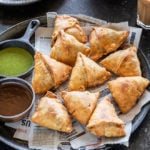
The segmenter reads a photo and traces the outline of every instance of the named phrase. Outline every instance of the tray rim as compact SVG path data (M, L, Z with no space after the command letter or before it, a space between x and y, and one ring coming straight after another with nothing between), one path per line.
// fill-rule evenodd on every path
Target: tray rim
M31 4L37 2L42 0L12 0L14 1L10 0L0 0L0 4L2 5L11 6L18 6Z
M12 34L20 33L21 32L25 29L30 21L34 19L39 19L41 23L41 25L46 26L47 23L46 16L41 16L33 18L26 20L25 20L16 24L12 26L0 33L0 42L7 39L11 39ZM133 121L132 132L133 134L141 124L145 118L150 109L150 103L149 103L147 104L142 108L141 112L137 115ZM21 144L8 139L0 135L0 142L2 142L7 145L13 148L18 149L24 150L28 150L29 148ZM146 66L148 69L148 73L150 76L150 66L147 59L145 55L142 51L142 49L138 49L138 50L142 56L146 64ZM74 15L70 14L73 16L78 17L78 15ZM136 119L138 116L138 121L136 121ZM107 144L106 147L108 148L110 148L110 146L107 147ZM149 79L150 81L150 77L149 75ZM81 19L80 16L79 19ZM16 30L17 27L17 32ZM92 21L91 23L93 23Z

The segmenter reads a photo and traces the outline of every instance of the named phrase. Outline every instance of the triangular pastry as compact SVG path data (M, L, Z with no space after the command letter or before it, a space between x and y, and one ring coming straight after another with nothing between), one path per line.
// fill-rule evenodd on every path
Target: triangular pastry
M40 99L36 110L32 116L31 119L31 121L41 126L51 129L64 132L69 133L72 131L72 122L70 117L65 107L57 97L56 95L48 91L45 96L44 96Z
M114 99L118 105L122 113L126 113L130 111L132 107L136 104L137 100L138 100L145 90L149 83L149 80L145 78L138 76L134 76L136 77L121 77L117 78L114 80L108 82L108 85L111 93Z
M90 34L90 47L91 49L90 58L96 61L103 56L108 54L112 52L117 50L125 41L127 38L129 34L129 31L118 31L113 29L101 27L92 27L92 30Z
M62 91L62 98L64 99L64 103L67 109L72 116L77 119L80 123L85 124L87 123L95 108L98 100L99 94L100 93L91 93L87 91L82 92L76 91L66 92L68 91Z
M72 68L72 67L69 66L60 62L56 61L56 60L51 58L47 55L43 55L43 59L48 69L49 70L54 81L54 87L56 88L60 86L60 84L64 82L69 76L71 72Z
M87 41L87 37L84 32L80 25L78 20L75 18L68 15L57 15L55 19L54 28L54 30L52 35L52 39L51 46L53 46L55 42L60 31L63 30L67 33L73 36L79 41L82 43L85 43Z
M109 97L105 97L98 103L90 119L87 126L86 125L87 130L88 130L93 134L97 136L114 137L119 137L124 136L126 135L125 130L124 123L117 115L114 107L112 103L111 105L110 99Z
M62 83L67 80L70 74L72 69L71 67L67 65L57 61L51 58L47 55L45 55L39 52L36 52L35 57L34 55L35 61L34 72L32 80L32 85L34 89L35 93L40 94L40 93L44 93L50 89L54 87L55 88L57 88Z
M83 54L88 55L90 51L90 48L84 44L80 42L73 36L66 33L62 30L58 33L58 35L56 41L54 45L51 50L50 55L50 57L55 59L66 64L73 66L75 63L77 55L78 52L82 52Z
M106 71L106 69L100 66L95 62L89 58L87 57L83 54L79 52L78 55L75 65L73 68L71 75L70 82L69 80L69 85L68 89L71 91L84 91L87 87L91 87L102 84L103 83L111 77L111 76L110 72Z
M100 58L105 54L105 49L103 48L98 36L96 32L96 27L92 27L92 30L89 37L90 47L90 58L95 61L96 61Z
M116 74L120 76L141 76L141 71L140 64L139 60L137 56L137 48L134 46L132 46L126 49L117 51L111 54L101 61L100 64L110 71L111 71Z
M51 75L44 62L41 55L42 55L41 53L37 52L36 53L34 57L34 72L32 80L32 86L36 94L37 93L43 93L52 88L54 83Z

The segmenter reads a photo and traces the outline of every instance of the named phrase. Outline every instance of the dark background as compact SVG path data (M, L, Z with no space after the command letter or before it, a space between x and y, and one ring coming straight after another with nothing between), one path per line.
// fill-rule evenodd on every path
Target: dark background
M97 18L105 20L109 22L113 22L128 21L130 26L136 26L137 10L137 1L135 0L42 0L39 2L28 5L22 6L10 6L0 5L0 32L4 31L4 30L13 25L22 21L36 17L42 16L46 14L46 12L50 11L54 11L58 13L59 15L60 13L67 14L83 14L91 16ZM117 150L149 150L150 148L150 113L148 113L148 114L142 123L136 131L131 137L130 140L130 144L129 148L122 147L118 147ZM146 56L150 64L150 31L143 30L143 32L140 43L139 48L141 48ZM11 150L12 148L8 147L4 144L0 142L0 150L7 150L7 149ZM115 149L117 148L112 148Z

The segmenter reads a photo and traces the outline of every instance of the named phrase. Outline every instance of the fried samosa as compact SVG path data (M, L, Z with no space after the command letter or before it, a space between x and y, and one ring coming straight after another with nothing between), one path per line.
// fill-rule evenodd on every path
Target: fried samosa
M62 97L64 100L65 105L70 114L80 122L80 123L85 124L87 123L95 108L98 100L99 94L100 93L91 93L87 91L82 92L76 91L66 92L68 91L62 91Z
M103 48L98 36L96 32L96 27L93 27L91 32L90 35L89 42L90 40L90 51L91 49L90 54L90 58L95 61L96 61L100 58L105 54L105 49Z
M78 51L79 52L81 52L87 56L89 54L90 50L90 48L82 43L81 44L78 40L77 41L75 37L66 33L62 30L58 33L57 39L54 45L51 50L50 55L50 57L64 63L68 65L74 66L76 59Z
M103 56L108 54L112 52L117 50L125 41L127 38L129 34L129 31L118 31L113 29L101 27L92 27L92 30L90 34L90 47L91 51L90 54L90 58L96 61Z
M93 87L97 85L99 85L103 83L111 77L111 76L110 72L106 71L106 69L100 66L95 62L89 58L87 57L83 54L79 52L77 58L75 65L73 68L71 75L70 82L69 80L69 85L68 87L69 91L83 91L87 88L89 87Z
M40 99L36 110L31 118L31 121L41 126L51 129L64 132L69 133L72 131L72 122L70 117L65 107L57 97L55 94L48 91L45 96L44 96Z
M141 71L140 64L139 60L137 56L137 48L134 46L132 46L128 48L123 50L120 50L111 54L101 61L100 64L107 69L120 76L141 76Z
M130 111L136 103L137 101L143 93L148 85L149 84L149 80L140 76L136 76L134 77L121 77L117 78L114 80L108 82L108 85L111 93L114 99L118 105L122 113L126 113Z
M35 61L34 72L32 80L32 85L36 94L41 94L46 92L50 89L52 88L56 88L60 86L60 84L67 80L70 74L72 69L71 67L67 65L57 61L51 58L47 55L43 55L42 53L38 52L37 51L34 57Z
M37 51L34 57L34 64L35 62L34 68L34 72L32 80L32 86L36 94L43 93L52 88L53 87L53 83L54 83L51 75L44 62L42 58L42 54L38 52Z
M112 103L111 105L110 98L108 97L104 97L97 105L97 106L94 111L89 121L87 127L86 125L87 130L88 130L93 134L97 136L114 137L118 137L125 136L126 134L124 124L124 122L118 117L114 107Z
M73 36L79 41L82 43L86 43L87 41L87 37L84 32L79 23L77 19L68 15L58 15L57 17L56 15L54 26L54 30L52 35L52 39L51 46L53 47L58 35L61 30L63 30L67 33Z

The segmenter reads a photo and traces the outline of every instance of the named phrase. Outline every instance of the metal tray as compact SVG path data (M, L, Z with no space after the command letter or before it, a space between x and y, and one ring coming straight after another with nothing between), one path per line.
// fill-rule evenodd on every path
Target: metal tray
M39 0L0 0L0 4L5 5L15 6L16 5L25 5L34 3L38 1L41 1Z
M7 127L2 123L0 121L0 141L8 145L13 148L21 150L23 149L25 150L29 149L28 147L28 143L24 141L17 140L13 138L13 135L15 131L14 129ZM26 20L13 26L7 30L1 33L0 36L0 41L6 40L7 39L16 38L22 35L22 34L25 30L30 20ZM141 66L143 77L150 79L150 68L147 60L141 49L138 49L138 56L140 60L141 64ZM137 129L144 119L148 112L150 108L150 103L146 105L145 105L142 110L136 117L133 121L132 134ZM35 19L39 19L41 23L41 26L45 26L47 25L47 21L46 16L40 16L42 17L38 17ZM106 146L106 149L110 148L110 146ZM150 85L147 89L150 91ZM34 44L34 39L32 40L33 44Z

